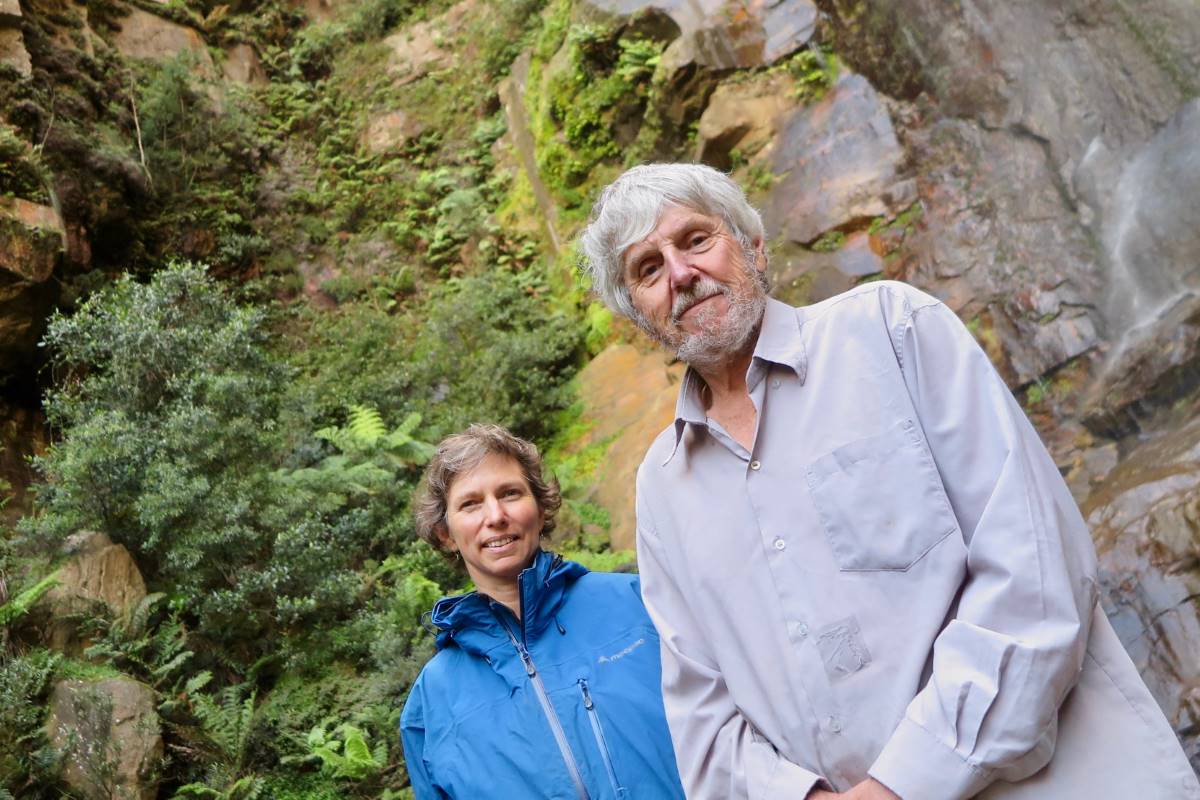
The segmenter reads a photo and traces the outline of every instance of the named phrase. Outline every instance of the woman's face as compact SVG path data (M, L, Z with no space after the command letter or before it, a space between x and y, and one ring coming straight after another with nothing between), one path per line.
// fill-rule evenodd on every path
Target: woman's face
M472 469L457 476L450 485L447 497L446 529L442 534L442 543L447 549L460 553L469 574L478 589L486 594L497 595L497 590L515 585L518 574L531 564L539 544L544 517L517 461L506 455L490 454Z

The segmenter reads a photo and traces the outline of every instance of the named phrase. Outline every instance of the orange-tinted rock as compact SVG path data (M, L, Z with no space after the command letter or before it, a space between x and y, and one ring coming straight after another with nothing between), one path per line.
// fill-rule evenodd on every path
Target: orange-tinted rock
M120 20L121 29L113 36L113 44L123 55L129 58L162 61L174 58L181 53L189 53L199 71L209 75L215 74L214 65L204 40L196 30L134 7L128 16Z
M58 585L49 591L43 600L51 614L50 644L55 649L70 653L80 652L85 646L76 636L77 618L101 607L114 617L123 617L132 613L146 596L145 584L141 574L126 548L113 542L103 533L81 532L68 540L67 548L75 555L57 572Z
M25 47L22 31L16 27L4 27L0 24L0 64L14 68L22 77L29 78L32 73L32 65L29 54Z
M425 132L426 127L424 123L401 110L397 110L374 116L369 120L361 138L361 143L364 149L373 154L383 154L396 151Z
M584 407L584 419L595 424L581 442L582 446L611 439L594 477L591 499L607 511L610 518L610 537L613 550L628 549L634 547L636 526L634 503L636 471L647 449L654 439L673 420L678 386L685 367L681 364L670 364L670 355L658 350L643 352L631 344L614 344L599 354L579 375L579 395Z
M732 165L731 151L737 150L744 156L754 154L764 147L776 135L782 116L794 106L794 101L788 95L789 83L783 75L764 74L764 78L721 84L713 93L699 121L695 159L727 171Z
M266 73L255 49L252 45L245 43L239 43L226 49L222 71L226 79L233 82L245 84L258 84L265 83L267 79Z
M63 224L54 208L19 198L0 198L0 268L28 282L41 283L47 280L56 265L59 253L63 247Z

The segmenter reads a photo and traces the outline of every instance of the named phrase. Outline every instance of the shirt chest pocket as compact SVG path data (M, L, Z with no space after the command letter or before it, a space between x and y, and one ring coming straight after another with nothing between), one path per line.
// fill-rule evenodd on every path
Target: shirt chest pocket
M852 442L817 459L805 469L808 487L836 561L842 571L904 571L958 527L933 462L912 421L906 419L878 435Z

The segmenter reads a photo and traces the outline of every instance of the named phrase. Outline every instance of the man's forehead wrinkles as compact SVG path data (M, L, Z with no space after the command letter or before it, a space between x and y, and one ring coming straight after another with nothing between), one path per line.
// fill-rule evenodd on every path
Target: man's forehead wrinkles
M672 222L665 230L661 228L661 220L647 236L631 245L626 250L623 256L623 261L628 265L638 257L644 254L655 252L659 247L660 241L670 241L680 235L697 227L720 227L722 221L698 210L687 209L688 214Z

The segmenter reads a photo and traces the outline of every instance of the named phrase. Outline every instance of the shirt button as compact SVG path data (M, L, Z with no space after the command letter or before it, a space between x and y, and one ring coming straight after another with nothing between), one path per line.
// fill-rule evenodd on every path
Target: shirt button
M780 551L785 550L787 545L785 540L781 538L776 538L774 541L774 548Z
M761 467L761 463L757 460L755 460L750 462L749 466L751 470L758 471Z
M840 733L842 730L842 724L839 718L835 717L830 717L828 724L829 729L834 733Z
M781 383L779 379L773 379L771 382L771 388L778 389Z
M806 637L809 630L807 624L802 622L792 622L792 631L795 638L802 639Z

